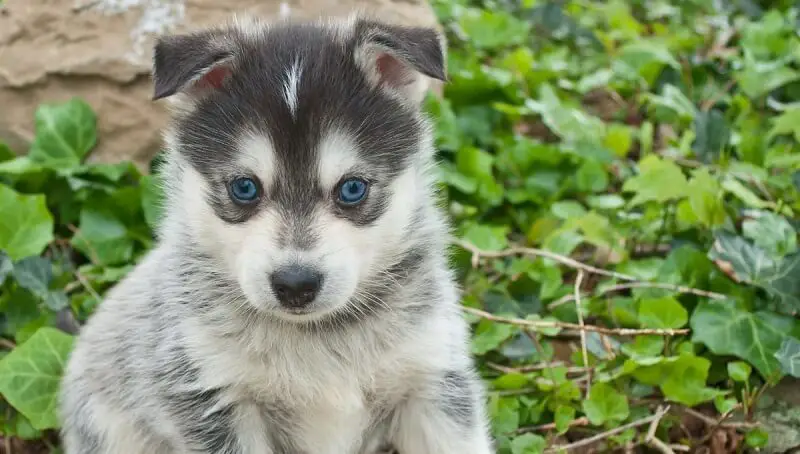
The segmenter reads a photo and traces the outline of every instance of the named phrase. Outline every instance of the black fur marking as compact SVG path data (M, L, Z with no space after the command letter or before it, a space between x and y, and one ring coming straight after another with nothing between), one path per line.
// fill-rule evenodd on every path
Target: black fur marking
M183 89L186 84L203 71L232 56L232 52L215 50L210 47L210 40L221 32L217 30L209 30L186 35L165 36L159 39L154 47L154 65L153 69L154 89L153 99L156 100L170 96Z
M243 222L268 205L282 213L287 227L306 224L315 209L331 210L359 226L369 226L386 211L388 188L394 178L405 170L412 154L416 153L422 131L417 112L372 85L357 64L354 54L365 38L355 34L344 47L326 30L310 25L273 25L262 39L252 40L229 32L238 49L232 61L232 75L223 87L199 99L195 110L185 117L177 119L177 140L180 151L209 182L211 203L220 218L231 223ZM371 174L364 176L375 182L364 205L348 210L336 208L329 188L319 188L316 172L320 144L330 132L335 130L351 135L358 149L359 157ZM269 137L275 156L275 180L267 187L260 203L245 207L235 205L228 196L226 186L233 174L252 170L235 168L236 157L240 152L238 140L246 130ZM296 63L300 65L296 111L292 113L283 95L288 72ZM407 39L424 47L428 40L416 42L418 31L406 37L400 29L384 29L382 35L389 35L392 42L404 46L404 55L409 53ZM435 64L426 50L417 57L429 69ZM299 239L289 239L302 245L309 243L309 235L301 235Z
M465 427L470 427L474 424L476 416L474 389L474 385L475 377L470 373L463 371L448 371L442 378L440 395L441 399L439 403L441 410L455 422L459 425Z
M272 403L263 405L263 414L267 422L267 426L269 431L269 437L275 453L282 453L305 454L295 442L299 438L288 429L295 425L294 415L290 409L282 404L277 402Z
M161 391L166 407L173 413L173 420L183 424L179 429L189 446L203 452L226 454L235 454L240 450L233 428L233 417L234 408L230 405L220 405L220 390L214 389L197 390L187 389L198 381L199 371L191 362L181 347L177 345L164 356L169 358L169 362L165 362L164 368L156 378L156 382L165 384Z
M72 430L73 435L76 437L78 446L80 446L80 454L101 454L105 451L101 439L97 434L93 432L84 424L79 422Z
M356 35L366 36L368 41L387 48L405 60L421 73L444 82L447 78L444 61L444 51L437 32L433 29L422 27L406 27L381 23L375 21L365 20L358 23Z

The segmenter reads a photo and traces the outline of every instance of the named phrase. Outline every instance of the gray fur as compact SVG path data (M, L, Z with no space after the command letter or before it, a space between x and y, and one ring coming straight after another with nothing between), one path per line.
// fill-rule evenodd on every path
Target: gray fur
M162 38L156 48L154 98L170 98L176 111L166 135L168 158L162 173L167 200L156 247L111 291L82 329L68 364L60 396L65 454L374 454L395 447L400 454L487 454L493 452L485 415L483 391L469 355L469 331L459 309L458 291L445 254L449 227L435 197L430 126L420 111L418 85L426 77L445 79L443 41L433 30L392 26L354 17L350 20L299 24L244 22L188 35ZM315 299L300 310L282 305L270 289L270 275L292 264L319 270L321 286ZM335 201L337 184L354 175L371 183L363 204L345 207ZM226 184L243 175L257 180L259 199L249 204L234 204ZM224 77L213 81L208 76L221 67ZM387 66L375 66L376 61L390 55Z

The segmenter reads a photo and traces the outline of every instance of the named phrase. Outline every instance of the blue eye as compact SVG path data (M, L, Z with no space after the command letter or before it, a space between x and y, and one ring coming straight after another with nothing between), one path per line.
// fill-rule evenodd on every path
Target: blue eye
M253 202L258 196L258 186L253 179L241 177L233 180L230 184L230 188L231 194L234 200L241 203L246 203Z
M353 205L362 201L365 197L367 193L367 183L360 179L352 178L344 181L340 186L338 198L339 202L348 205Z

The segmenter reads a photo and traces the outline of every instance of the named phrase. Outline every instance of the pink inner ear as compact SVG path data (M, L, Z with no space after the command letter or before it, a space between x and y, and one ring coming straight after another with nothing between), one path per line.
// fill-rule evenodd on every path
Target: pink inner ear
M376 59L376 67L380 77L380 82L395 87L405 86L411 82L409 71L401 61L387 53L380 53Z
M216 89L221 88L226 79L231 73L230 68L223 66L218 66L213 68L200 79L196 84L197 88L206 89Z

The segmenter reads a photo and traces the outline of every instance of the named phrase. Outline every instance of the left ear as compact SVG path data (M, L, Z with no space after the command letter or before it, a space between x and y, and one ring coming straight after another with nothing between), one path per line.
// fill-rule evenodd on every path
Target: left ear
M441 81L447 81L445 61L445 41L443 35L433 28L392 25L369 20L362 19L355 24L356 47L355 52L357 63L365 73L369 81L376 86L398 95L414 104L421 103L429 86L427 78L432 78Z
M234 67L234 51L224 29L209 29L209 30L179 35L170 35L159 37L154 47L153 66L153 77L154 81L153 100L168 98L180 93L195 99L223 86L232 74Z

